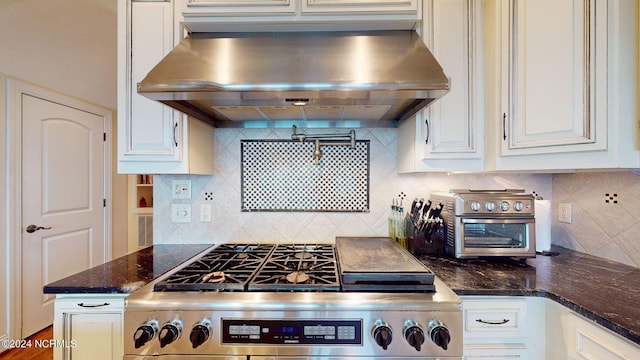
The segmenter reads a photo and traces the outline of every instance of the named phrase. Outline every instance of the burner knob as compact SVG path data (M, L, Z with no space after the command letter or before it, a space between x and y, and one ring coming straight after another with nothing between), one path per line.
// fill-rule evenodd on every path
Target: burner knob
M180 320L174 320L167 323L161 328L159 336L160 344L162 348L178 339L181 335L182 331L182 324Z
M412 321L408 321L405 325L404 335L407 342L419 352L423 343L424 343L425 337L424 332L420 326L416 322Z
M377 344L385 350L386 350L392 341L392 330L390 326L385 322L378 320L375 324L372 333L373 337Z
M494 202L490 202L490 201L485 203L485 209L488 211L494 211L496 207L496 204Z
M451 339L450 333L446 326L442 323L432 319L429 323L429 336L433 343L445 350L447 350L449 343Z
M474 200L474 201L471 202L470 205L471 210L478 212L481 208L481 206L480 202Z
M150 320L145 324L138 327L134 334L134 341L136 349L141 347L148 342L153 339L158 331L159 326L157 320Z
M203 344L209 338L211 331L211 324L209 320L205 319L198 324L193 327L190 336L190 340L194 349Z

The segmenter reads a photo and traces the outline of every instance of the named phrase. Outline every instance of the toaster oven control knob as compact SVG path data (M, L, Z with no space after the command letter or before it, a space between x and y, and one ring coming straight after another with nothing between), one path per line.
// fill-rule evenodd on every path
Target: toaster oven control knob
M419 352L425 339L425 334L421 327L416 323L410 320L405 326L404 335L407 342Z
M159 335L160 345L162 348L178 339L182 333L182 322L179 320L174 320L167 323L161 328Z
M428 330L429 336L433 343L445 350L447 350L449 344L451 339L450 333L446 326L442 323L432 319L429 323Z
M510 207L510 205L508 201L502 201L500 204L500 209L503 211L508 211Z
M474 200L474 201L471 202L470 205L471 210L478 212L481 208L481 206L480 202Z
M494 211L496 207L496 204L493 202L490 201L485 203L485 209L488 211Z
M385 322L378 320L374 326L372 333L373 337L375 341L382 349L386 350L392 341L392 330L390 326Z
M193 327L190 334L190 340L194 349L201 345L208 340L211 332L211 323L207 318Z
M519 201L515 201L513 205L513 209L516 211L522 211L524 209L524 205L523 202Z
M153 339L156 335L158 331L159 327L157 320L151 320L146 323L138 327L134 334L134 344L136 349L141 347L145 344Z

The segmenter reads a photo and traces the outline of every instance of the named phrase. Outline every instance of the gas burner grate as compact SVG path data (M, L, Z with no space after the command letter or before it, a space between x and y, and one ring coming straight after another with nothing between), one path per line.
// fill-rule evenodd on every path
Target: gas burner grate
M154 285L154 291L209 291L232 290L244 290L252 277L260 268L276 245L270 244L224 244L217 247L198 259L184 267L164 280Z
M340 291L340 283L334 245L325 244L283 244L277 246L266 261L262 268L248 285L248 291Z

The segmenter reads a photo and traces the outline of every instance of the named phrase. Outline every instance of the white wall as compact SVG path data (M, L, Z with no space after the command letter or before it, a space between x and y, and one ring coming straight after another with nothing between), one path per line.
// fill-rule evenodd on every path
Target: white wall
M10 258L7 241L8 236L7 221L7 212L8 208L7 199L7 177L3 175L6 173L7 163L5 154L6 150L4 146L0 146L0 176L0 189L3 189L0 193L0 341L9 335L10 323L10 314L8 306L9 302L8 296L9 296L8 288L10 272L9 270ZM0 72L0 119L4 119L4 109L6 108L5 79ZM0 139L6 139L6 126L0 126Z
M2 142L0 149L0 187L4 190L0 198L0 337L9 336L12 309L8 309L8 297L11 296L9 278L12 262L7 250L9 241L16 241L7 236L7 212L9 208L6 199L6 180L13 175L8 173L6 158L12 150L5 147L6 113L3 72L8 77L20 79L109 109L116 109L116 0L0 0L0 78L1 82L0 97L0 138ZM122 210L114 209L114 239L122 240L126 251L126 201L122 200ZM112 179L114 187L113 194L126 196L126 177ZM114 256L123 254L122 249L114 246Z
M1 0L0 5L0 48L0 71L10 76L30 82L112 109L116 109L116 0Z

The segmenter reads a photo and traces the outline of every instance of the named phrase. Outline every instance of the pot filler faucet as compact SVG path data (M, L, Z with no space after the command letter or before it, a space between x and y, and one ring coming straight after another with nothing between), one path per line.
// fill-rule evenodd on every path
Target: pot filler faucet
M309 139L315 139L315 147L313 154L314 164L318 165L323 153L320 147L323 146L349 146L353 149L355 149L355 144L356 140L355 135L355 130L350 130L350 133L336 134L298 134L296 125L293 125L291 139L303 142ZM327 141L330 140L336 140L338 139L349 139L349 141Z

